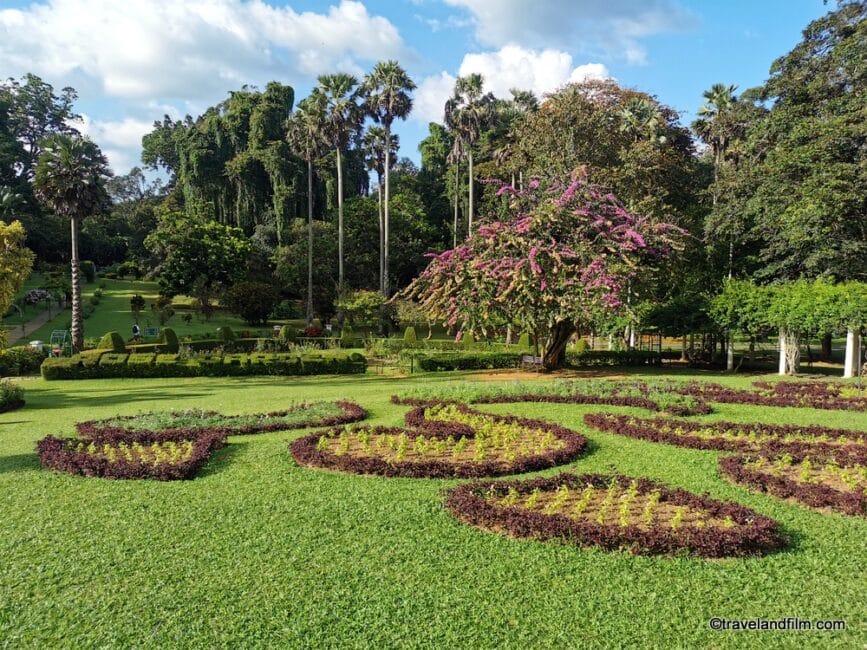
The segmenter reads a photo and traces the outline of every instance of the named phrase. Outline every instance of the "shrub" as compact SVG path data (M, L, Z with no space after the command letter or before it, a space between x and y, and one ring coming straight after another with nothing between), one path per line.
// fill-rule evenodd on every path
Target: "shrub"
M279 334L279 339L287 343L294 342L297 338L297 333L295 329L287 325L281 327Z
M139 294L134 294L130 299L130 303L131 311L136 314L140 313L144 309L146 302L143 296Z
M125 352L126 348L124 340L118 332L113 331L105 333L97 346L99 350L111 350L115 352Z
M24 391L18 384L8 381L0 381L0 413L13 410L24 406Z
M351 348L355 346L356 340L354 336L353 332L350 326L347 324L341 329L340 340L340 347L345 348Z
M131 261L126 261L117 266L116 275L122 279L126 277L132 277L136 279L140 279L142 275L142 271L136 263Z
M523 351L527 351L531 350L530 336L528 332L522 332L518 340L517 345L518 348Z
M41 349L35 349L28 346L14 347L0 350L0 376L18 376L30 374L37 372L46 355Z
M661 364L662 356L658 352L639 350L624 350L596 351L588 350L583 352L575 351L567 351L566 355L567 365L574 366L656 366Z
M159 336L160 347L166 352L171 353L177 353L179 350L179 341L175 331L171 328L163 328Z
M271 285L259 282L241 282L228 289L223 298L222 304L231 312L237 314L249 324L253 325L265 323L280 300L279 292Z
M87 283L94 283L96 276L96 270L95 266L93 262L88 260L80 261L80 270L82 275Z
M576 343L575 348L575 352L580 355L585 353L589 350L589 345L585 339L579 339Z
M403 340L405 344L409 347L414 346L417 342L417 337L416 332L414 326L408 326L405 330Z
M125 377L150 377L154 378L177 377L273 375L359 374L366 371L366 358L361 354L327 353L298 355L289 353L224 354L220 351L187 360L178 354L133 354L120 361L119 355L109 355L104 351L97 350L90 354L83 353L69 358L49 358L44 361L41 368L43 378L47 380L82 379ZM110 356L111 363L101 364L104 355Z
M414 358L420 370L429 371L441 371L487 369L516 367L520 363L521 355L513 352L477 352L445 352L437 354L421 352L411 353L407 356Z
M230 327L226 326L223 326L216 329L216 339L221 343L225 344L234 342L236 339L236 335Z

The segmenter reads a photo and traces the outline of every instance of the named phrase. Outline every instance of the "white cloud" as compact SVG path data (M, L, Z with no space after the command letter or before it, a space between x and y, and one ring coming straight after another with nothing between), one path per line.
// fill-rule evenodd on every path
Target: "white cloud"
M80 0L50 0L21 9L0 10L0 57L4 62L4 73L34 72L51 80L86 79L99 85L104 93L114 98L212 99L241 84L314 75L339 69L360 72L359 62L392 57L412 57L395 26L384 17L370 15L362 2L343 0L322 12L296 12L289 7L274 7L262 0Z
M116 174L126 174L134 166L141 166L139 159L142 136L149 132L153 129L153 122L149 121L130 118L114 121L108 120L96 120L87 115L82 115L82 120L74 125L79 131L88 136L98 144L108 159L111 167Z
M539 97L569 82L577 82L590 78L605 78L609 76L607 68L602 63L591 63L575 66L570 53L549 49L537 51L509 44L498 51L466 54L457 72L460 77L474 72L484 75L485 89L500 97L509 97L510 88L531 90ZM426 78L421 82L415 96L415 105L412 115L422 122L442 121L444 104L452 92L456 78L446 72Z
M697 23L696 17L679 6L675 0L532 0L444 0L447 4L465 9L473 21L476 39L483 45L498 47L513 43L532 48L551 47L578 51L595 56L599 53L614 57L623 57L631 63L644 63L646 52L639 39L657 34L688 29Z

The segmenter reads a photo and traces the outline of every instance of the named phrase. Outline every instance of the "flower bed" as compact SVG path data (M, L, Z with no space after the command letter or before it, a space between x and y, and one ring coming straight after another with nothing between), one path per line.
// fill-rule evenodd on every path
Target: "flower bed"
M600 413L593 413L584 415L584 421L587 425L599 430L649 441L666 443L689 448L732 451L752 451L771 450L796 452L814 450L829 451L843 446L857 445L867 449L867 433L848 429L835 429L818 426L777 425L758 423L736 423L724 422L700 423L668 418L639 418L631 416Z
M219 432L207 432L191 438L170 434L161 434L147 438L143 436L131 436L131 440L100 441L77 438L62 438L48 436L38 442L37 449L41 464L47 468L79 475L117 479L142 479L175 480L191 479L207 461L213 452L225 444L225 436Z
M823 382L780 382L773 384L766 382L754 382L755 390L734 389L713 383L691 382L675 389L678 393L713 402L785 407L793 407L840 410L867 411L867 397L860 396L856 388L843 384Z
M777 522L738 504L718 501L641 478L618 476L561 474L555 477L517 481L477 482L460 486L449 491L446 502L447 509L461 521L485 530L504 533L515 537L544 540L553 539L582 546L596 546L609 550L627 550L633 553L650 555L683 553L710 558L759 555L782 547L786 542Z
M555 425L533 420L487 414L454 404L439 404L415 409L405 416L409 429L377 427L345 427L319 432L300 438L290 445L293 456L300 465L335 469L360 474L373 474L392 477L457 478L470 478L536 471L569 462L581 454L586 447L586 439L574 431Z
M340 425L358 421L367 417L364 409L355 403L344 401L334 402L304 402L284 410L270 413L230 416L222 415L216 412L197 409L146 413L78 423L75 428L81 437L105 441L130 440L130 434L143 439L161 432L177 433L182 435L195 436L208 431L217 432L225 436L259 433L292 429Z
M672 415L684 416L710 413L711 409L708 403L692 396L674 393L668 383L659 383L607 381L561 381L550 383L528 383L516 382L507 386L484 387L466 386L425 388L403 397L393 396L392 401L399 404L421 405L441 401L452 401L479 404L537 402L637 407L656 412L666 412Z
M805 505L816 508L827 508L849 515L867 515L867 449L850 447L832 452L781 454L766 453L725 457L720 459L721 472L735 482L781 498L790 498Z

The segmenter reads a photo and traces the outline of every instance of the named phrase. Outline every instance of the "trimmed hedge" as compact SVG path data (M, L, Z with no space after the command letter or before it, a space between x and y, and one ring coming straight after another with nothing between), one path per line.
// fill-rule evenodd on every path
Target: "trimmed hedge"
M109 350L118 353L125 352L125 341L119 333L115 331L105 333L102 338L101 338L97 347L100 350Z
M359 353L343 354L309 354L301 355L285 353L224 354L216 353L187 360L178 354L135 354L127 356L98 351L98 355L79 355L68 358L49 358L44 361L41 368L43 378L47 380L117 378L153 378L176 377L276 375L361 374L366 371L366 358Z
M32 348L28 346L20 346L0 350L0 376L19 376L37 373L41 363L46 358L46 354L40 350Z
M641 350L606 351L602 350L587 350L583 351L566 351L566 357L567 365L582 367L605 366L660 366L664 355L657 352ZM680 353L676 353L678 358Z
M522 354L510 352L474 352L448 352L433 354L426 352L402 352L401 357L405 359L413 359L421 371L443 371L512 368L519 366Z

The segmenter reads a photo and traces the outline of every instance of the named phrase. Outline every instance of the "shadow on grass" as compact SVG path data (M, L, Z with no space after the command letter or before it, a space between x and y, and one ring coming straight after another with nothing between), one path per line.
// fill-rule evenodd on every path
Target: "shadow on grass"
M195 478L203 478L221 473L229 468L233 460L243 452L245 447L250 442L238 442L234 443L230 443L221 449L214 452L206 464L197 474Z
M23 471L40 470L40 464L38 454L32 453L30 454L22 454L7 456L0 456L0 474Z
M143 402L176 400L180 397L189 398L210 396L210 393L196 392L170 392L158 387L152 390L106 389L92 391L96 395L68 394L54 392L45 395L31 401L31 406L34 410L74 408L104 406Z

